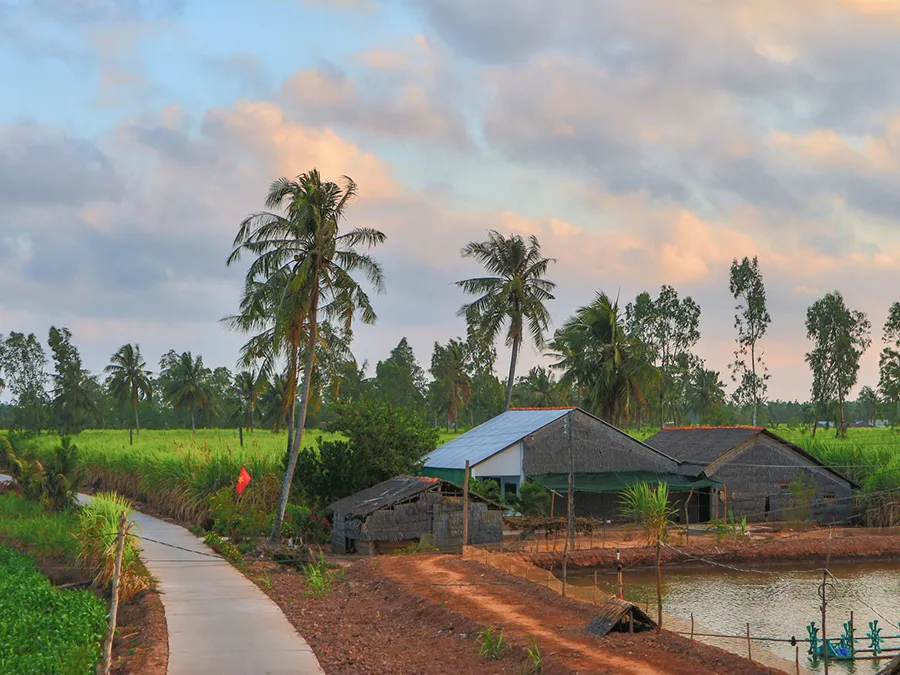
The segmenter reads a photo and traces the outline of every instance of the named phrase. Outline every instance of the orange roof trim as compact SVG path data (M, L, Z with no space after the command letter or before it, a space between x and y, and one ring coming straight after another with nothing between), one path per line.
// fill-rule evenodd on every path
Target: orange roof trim
M508 409L511 411L533 411L556 410L575 410L579 408L576 406L557 406L555 407L512 407Z
M674 427L666 426L661 429L664 430L707 430L730 429L739 429L759 431L765 430L765 427L744 425L736 425L734 426L672 426Z

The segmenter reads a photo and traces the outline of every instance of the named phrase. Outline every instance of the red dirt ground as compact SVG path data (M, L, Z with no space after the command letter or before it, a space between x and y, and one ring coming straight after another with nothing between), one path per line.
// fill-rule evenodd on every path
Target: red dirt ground
M399 673L463 675L529 672L525 648L534 636L544 656L544 673L561 675L584 674L651 675L756 675L776 672L726 652L667 633L613 634L599 640L585 629L593 616L591 606L571 599L486 566L452 556L387 556L357 561L347 569L343 581L325 598L306 597L303 576L270 563L258 563L248 576L260 578L265 570L272 586L266 591L307 639L328 675ZM489 661L480 655L475 635L486 625L501 629L509 645L503 660Z

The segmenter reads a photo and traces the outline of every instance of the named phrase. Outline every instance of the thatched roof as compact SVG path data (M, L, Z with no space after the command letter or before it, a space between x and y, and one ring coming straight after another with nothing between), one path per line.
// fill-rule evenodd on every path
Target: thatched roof
M649 445L673 457L681 463L685 474L699 475L712 463L731 450L746 443L754 442L763 435L776 441L815 465L821 466L842 480L854 487L859 487L851 481L837 472L824 466L820 461L795 444L762 427L739 426L731 427L699 427L675 427L665 428L645 441Z
M463 493L463 488L438 478L400 475L335 502L328 507L329 511L347 518L356 517L363 518L381 509L387 508L408 500L423 492L431 490L441 490L460 497ZM502 506L470 492L470 500L487 503L501 510Z
M641 608L627 601L611 596L603 604L598 607L598 613L588 626L590 632L600 637L606 635L623 619L627 620L629 610L632 614L636 630L645 630L655 628L656 624Z

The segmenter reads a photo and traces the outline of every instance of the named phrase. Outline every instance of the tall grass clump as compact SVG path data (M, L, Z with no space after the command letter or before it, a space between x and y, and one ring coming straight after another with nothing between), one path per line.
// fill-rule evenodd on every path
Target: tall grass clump
M620 498L620 513L627 519L640 525L647 535L648 541L665 540L667 536L670 519L678 510L669 504L669 491L667 483L661 481L655 488L646 482L638 482L622 491Z
M89 504L84 506L79 514L77 537L79 544L78 562L90 569L96 570L93 586L104 589L110 585L113 575L117 551L117 537L120 515L124 511L128 520L132 514L130 503L124 498L114 493L101 493L93 496ZM126 532L120 580L120 600L126 602L150 585L150 577L139 557L140 546L131 528ZM136 527L133 523L130 528Z

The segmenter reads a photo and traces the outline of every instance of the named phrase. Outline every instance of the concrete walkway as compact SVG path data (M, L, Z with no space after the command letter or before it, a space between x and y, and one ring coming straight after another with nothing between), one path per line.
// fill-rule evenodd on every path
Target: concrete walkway
M150 573L157 579L168 627L169 641L168 675L324 675L317 659L306 641L298 634L277 605L254 584L222 558L209 557L215 553L184 528L137 512L134 519L141 529L135 533L142 537L143 559Z
M247 578L184 528L140 513L135 513L134 520L140 529L135 532L141 539L142 558L152 576L157 579L167 623L169 653L167 675L325 675L306 640L298 634L277 605ZM79 495L79 501L88 501L90 496ZM0 473L0 482L11 479Z

